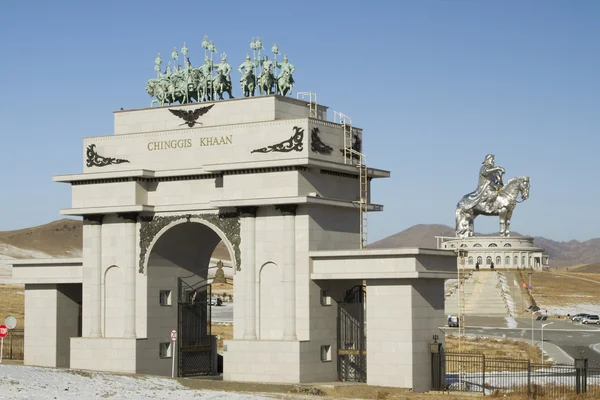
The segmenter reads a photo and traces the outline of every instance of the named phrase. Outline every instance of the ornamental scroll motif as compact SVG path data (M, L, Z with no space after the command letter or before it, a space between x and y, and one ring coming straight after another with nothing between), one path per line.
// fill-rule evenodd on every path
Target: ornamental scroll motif
M279 143L254 150L250 153L261 152L259 153L280 152L287 152L296 151L301 152L303 149L303 141L304 129L296 126L293 128L295 132L293 136L289 139Z
M314 152L325 155L331 155L333 149L331 146L327 145L320 139L319 134L319 127L313 127L311 131L311 150Z
M101 167L113 164L129 163L129 161L124 159L120 159L109 157L105 157L101 156L97 153L95 149L96 145L95 144L91 144L87 147L86 154L87 157L86 162L87 167L98 166L96 167Z
M164 228L175 221L186 220L193 218L202 220L212 224L222 231L234 249L234 254L237 270L240 271L241 262L240 247L241 237L239 213L232 213L208 214L190 214L162 216L158 215L150 216L142 216L140 219L140 248L139 271L142 274L144 270L144 262L150 245L158 233Z

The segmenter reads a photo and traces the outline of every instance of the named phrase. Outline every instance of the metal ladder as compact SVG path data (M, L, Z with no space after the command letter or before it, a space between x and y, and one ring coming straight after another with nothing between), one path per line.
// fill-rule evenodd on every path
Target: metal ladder
M348 116L340 112L334 111L334 123L340 124L343 130L344 142L344 164L353 164L358 168L359 174L359 199L356 203L359 205L360 221L360 249L362 249L368 244L368 206L369 202L368 177L368 171L366 159L366 155L354 149L353 144L353 136L352 119Z
M297 100L307 101L308 102L309 112L309 117L317 119L317 97L316 93L310 92L301 92L297 93ZM305 99L308 97L308 100Z
M359 179L360 191L359 195L360 223L360 249L362 249L368 244L368 207L369 201L368 197L369 193L368 184L368 171L366 163L366 156L353 150L351 151L359 155L359 163L356 165L359 170Z

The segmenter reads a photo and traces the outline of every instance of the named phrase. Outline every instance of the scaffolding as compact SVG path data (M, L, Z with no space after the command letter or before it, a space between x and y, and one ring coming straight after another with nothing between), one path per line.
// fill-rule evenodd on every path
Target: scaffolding
M348 116L338 111L334 111L334 123L341 125L343 133L344 146L343 144L344 160L345 165L349 163L355 165L359 173L359 199L354 203L359 205L360 231L360 241L359 245L360 249L365 248L368 243L368 216L369 194L369 183L367 163L367 157L355 148L354 143L354 131L352 125L352 119Z
M463 350L466 331L465 326L465 292L464 287L467 275L465 271L465 258L467 255L467 251L464 244L460 241L458 249L454 251L457 253L458 258L457 279L458 277L457 296L457 306L458 332L457 336L458 346L458 353L461 354ZM465 379L464 375L466 371L463 368L462 362L459 362L458 369L458 384L461 389L465 383L464 380Z
M310 92L301 92L297 93L297 99L300 100L304 101L308 103L307 105L309 108L309 117L312 118L317 119L317 97L316 93Z

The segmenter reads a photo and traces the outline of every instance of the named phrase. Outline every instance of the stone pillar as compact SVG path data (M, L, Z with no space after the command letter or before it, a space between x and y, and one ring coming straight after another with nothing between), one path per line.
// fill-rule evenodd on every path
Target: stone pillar
M119 213L118 216L125 221L123 230L124 236L123 268L125 285L124 314L125 318L124 325L124 338L136 338L136 289L137 261L137 237L136 233L137 221L137 213Z
M297 205L292 204L290 205L279 205L275 207L283 214L283 249L285 253L284 264L284 286L285 294L284 317L284 327L283 340L297 340L296 329L296 279L295 266L296 262L295 239L295 218Z
M101 321L102 309L102 287L101 283L102 271L102 227L103 215L87 215L83 217L83 223L85 227L85 232L83 238L84 244L83 244L85 268L90 270L90 285L91 291L89 299L91 304L90 311L90 337L95 338L102 337Z
M241 269L245 275L246 281L245 316L243 340L257 340L256 327L256 255L255 256L256 247L255 228L257 207L238 207L242 220L242 244L243 248L241 260L242 265Z

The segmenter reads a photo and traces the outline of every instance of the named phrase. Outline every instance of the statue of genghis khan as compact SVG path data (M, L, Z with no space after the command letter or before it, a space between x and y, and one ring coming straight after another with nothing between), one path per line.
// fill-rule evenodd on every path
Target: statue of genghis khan
M503 182L504 168L499 166L495 166L495 157L492 153L485 157L479 172L478 186L476 190L464 196L457 205L456 212L456 236L461 237L472 237L474 233L474 219L479 215L493 216L498 215L500 219L500 236L510 236L509 226L513 211L518 202L517 198L520 193L523 202L529 195L529 177L524 176L511 179L505 186Z

